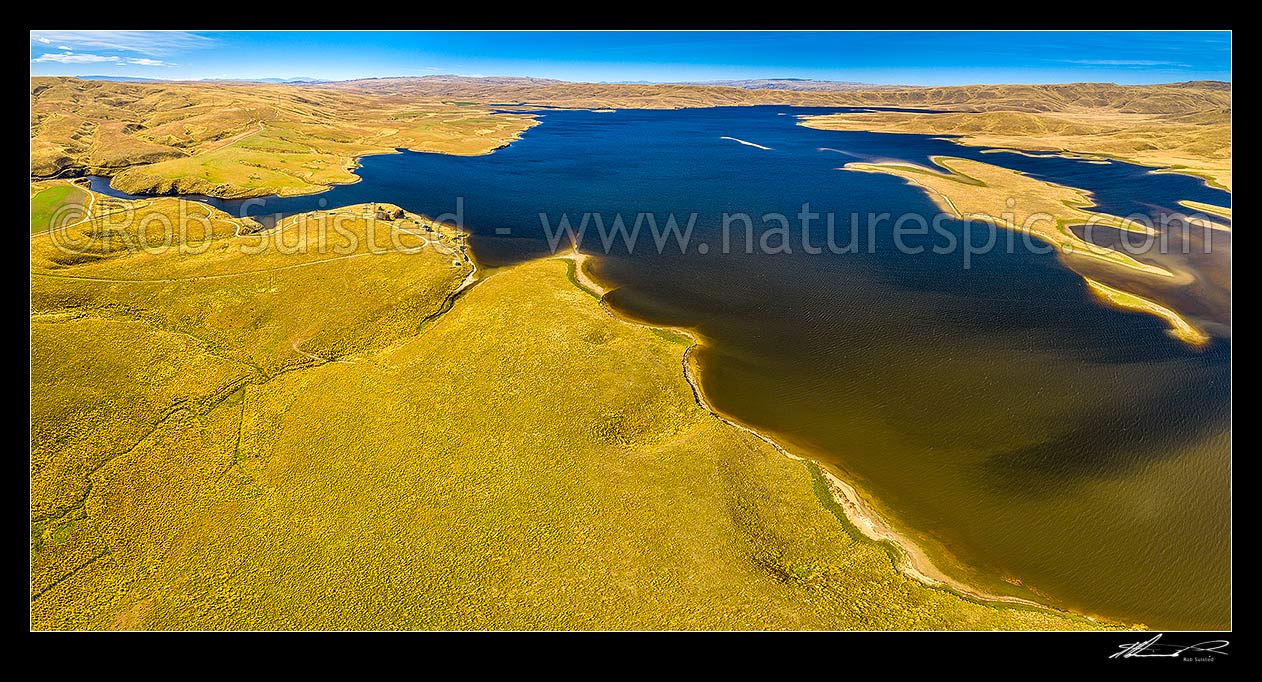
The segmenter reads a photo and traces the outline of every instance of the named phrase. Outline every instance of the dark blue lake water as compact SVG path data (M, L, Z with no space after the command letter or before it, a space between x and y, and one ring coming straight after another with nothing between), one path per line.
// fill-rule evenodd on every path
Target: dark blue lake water
M1194 275L1192 283L1144 288L1143 292L1185 313L1216 336L1208 348L1196 351L1171 338L1159 318L1103 307L1054 255L1021 242L980 252L997 234L949 220L923 234L896 234L891 223L906 212L932 217L939 211L922 191L893 176L837 170L847 162L895 160L929 165L934 154L975 159L1093 192L1099 211L1124 216L1186 212L1179 199L1230 206L1230 194L1189 176L1156 173L1133 164L992 153L929 136L812 130L797 125L797 116L837 110L764 106L663 111L546 111L520 141L487 156L463 157L407 152L361 159L360 182L310 196L268 200L249 214L292 213L373 200L433 216L459 212L480 265L492 268L550 252L550 236L563 214L577 230L585 213L599 214L606 227L620 214L628 230L643 216L634 249L617 237L606 250L591 216L580 248L596 256L593 273L614 287L609 303L637 319L695 328L706 341L698 353L705 390L717 407L829 463L852 479L953 571L990 589L1042 599L1069 608L1160 628L1227 628L1230 616L1230 233L1214 232L1216 251L1152 255L1154 261L1175 259ZM696 215L683 252L673 236L659 249L646 216L662 227L673 214L681 229ZM723 213L751 216L752 238L740 221L723 228ZM842 254L831 251L827 215L833 214L832 244L856 247ZM804 232L800 214L806 204L818 216ZM209 200L238 215L244 202ZM868 215L890 214L869 232ZM958 248L937 254L951 235Z

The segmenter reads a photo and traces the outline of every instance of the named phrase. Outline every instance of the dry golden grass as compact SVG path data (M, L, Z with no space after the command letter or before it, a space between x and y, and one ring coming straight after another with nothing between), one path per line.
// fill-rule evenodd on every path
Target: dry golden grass
M160 83L122 83L45 77L31 79L32 115L32 177L90 172L114 175L113 186L134 193L203 193L226 197L303 194L321 191L333 184L354 182L355 159L361 155L387 153L399 148L457 154L484 154L513 140L535 122L523 115L492 115L487 107L452 105L349 92L257 84Z
M1119 85L1104 83L1080 83L1056 85L984 85L937 87L875 87L864 89L802 90L749 89L726 86L667 84L620 84L576 83L524 78L476 78L437 76L420 78L376 78L314 85L310 88L445 101L519 103L587 108L673 108L763 104L780 104L826 106L874 106L941 109L960 111L1087 111L1105 109L1144 114L1189 114L1230 107L1230 84L1215 82L1198 82L1162 85Z
M572 283L561 260L536 261L498 271L448 303L469 266L453 267L449 250L316 261L309 254L236 256L228 252L256 237L235 237L236 226L211 213L212 248L200 254L114 254L86 264L60 265L35 239L31 255L42 276L34 276L32 616L36 629L511 628L1088 628L1089 620L1034 610L980 605L901 575L884 547L859 538L844 522L819 473L698 407L681 369L684 339L616 320L587 292ZM318 233L316 214L281 224L279 233ZM181 201L145 202L139 213L179 211Z
M848 163L845 170L892 174L924 189L942 209L961 218L978 219L1034 236L1057 247L1058 253L1068 259L1091 258L1157 277L1171 277L1172 273L1152 264L1143 263L1122 252L1096 245L1077 236L1069 226L1090 223L1097 225L1144 232L1149 228L1111 215L1086 210L1094 205L1089 192L1036 179L1010 169L956 157L932 157L932 161L947 172L910 164L886 163Z
M1114 271L1170 280L1187 277L1185 273L1174 273L1154 264L1142 262L1123 252L1094 244L1078 236L1070 226L1086 224L1146 232L1148 228L1116 217L1086 210L1093 206L1090 194L1083 190L1042 181L1012 170L971 160L951 157L933 157L933 161L947 172L910 164L886 163L849 163L845 170L882 173L898 176L923 189L943 210L961 218L982 220L1035 237L1054 246L1056 254L1072 269L1085 263L1103 264ZM1172 309L1119 289L1107 287L1113 294L1100 296L1103 300L1122 307L1155 314L1170 323L1175 337L1192 345L1201 345L1208 341L1207 336ZM1105 285L1083 276L1098 294L1104 291Z
M1226 218L1231 219L1232 215L1232 211L1231 207L1224 207L1197 201L1189 200L1180 200L1179 203L1184 206L1199 211ZM1223 226L1219 226L1223 229L1230 229Z
M71 301L75 309L126 318L140 318L162 329L198 336L211 351L271 375L314 354L331 359L362 350L362 340L382 344L412 331L416 320L428 315L431 300L445 298L473 268L457 251L451 231L443 226L437 238L410 219L390 222L373 219L364 205L290 217L270 231L248 234L258 225L245 225L203 204L167 198L138 202L103 200L102 216L72 229L73 235L34 237L31 245L32 274L41 285L33 291L34 310L64 310ZM401 252L423 244L418 234L429 234L435 242L414 255ZM76 254L66 255L58 244L75 243ZM426 259L444 267L414 269ZM168 226L182 223L188 229L169 231Z
M1034 610L981 605L899 574L886 547L863 540L846 522L821 475L699 407L681 371L682 337L616 321L553 260L508 267L456 297L472 268L451 232L417 254L369 252L391 236L413 246L420 225L384 227L360 206L290 218L269 233L206 207L172 199L125 202L97 196L92 220L57 233L70 254L45 235L32 238L32 618L36 629L273 628L1089 628L1089 620ZM488 116L492 102L518 102L599 108L768 103L912 105L961 108L1039 102L1078 110L1080 124L1100 105L1143 116L1198 106L1212 86L1041 86L794 93L691 86L616 86L495 81L377 81L305 87L249 84L128 84L32 78L32 175L109 171L122 189L213 193L225 196L308 192L351 179L350 159L399 147L464 154L486 153L533 124L526 116ZM952 174L905 167L868 168L902 175L1000 221L985 186L1019 190L1027 213L1047 207L1072 220L1089 204L1081 193L950 161ZM36 181L33 199L56 183ZM185 250L136 248L165 242Z
M1217 81L1194 81L1181 83L1146 85L1121 85L1109 83L1079 83L1036 85L979 85L914 88L887 88L847 92L843 94L851 104L977 112L995 111L1018 112L1069 112L1073 113L1111 111L1123 113L1168 115L1195 114L1229 109L1231 101L1231 84Z
M1190 324L1174 311L1153 301L1128 292L1111 287L1088 277L1086 280L1091 290L1102 299L1116 306L1154 315L1163 319L1170 325L1170 334L1189 345L1198 346L1208 343L1211 337Z
M1129 112L1122 107L1111 107L1095 110L1028 113L1020 111L988 111L977 113L924 114L888 112L857 113L804 117L803 125L820 129L851 130L960 136L957 141L963 144L1003 149L1033 150L1102 156L1202 177L1215 186L1231 190L1231 118L1228 106L1208 98L1203 112L1163 114Z
M377 224L377 247L390 247L390 231L384 222L366 220L354 206L333 217L325 213L287 221L282 230L234 237L240 228L252 228L202 204L173 199L127 202L98 196L96 218L62 233L32 237L33 479L36 519L53 519L83 500L87 473L129 449L142 434L176 411L216 402L245 381L259 381L320 359L331 360L413 333L417 322L456 287L472 266L452 267L451 246L431 247L418 254L369 254L368 228ZM338 227L360 241L350 249L330 222L339 217ZM430 260L443 265L412 272L419 262ZM302 253L294 252L303 239L311 243ZM411 247L417 240L408 234L401 240ZM167 226L181 224L186 229L167 232ZM326 254L316 243L325 234Z
M876 114L814 120L811 125L910 132L976 134L976 144L1098 153L1203 176L1230 188L1230 85L1217 83L1129 86L1098 84L799 91L692 85L591 84L508 78L386 78L302 86L247 83L122 83L43 77L32 79L32 177L91 172L113 175L115 187L131 192L204 193L227 197L313 193L338 183L353 182L354 158L400 148L458 154L484 154L517 138L535 120L525 115L490 115L496 105L520 103L597 109L698 107L761 104L922 107L973 112L999 112L987 118ZM1092 132L1082 137L1074 133L1084 126Z

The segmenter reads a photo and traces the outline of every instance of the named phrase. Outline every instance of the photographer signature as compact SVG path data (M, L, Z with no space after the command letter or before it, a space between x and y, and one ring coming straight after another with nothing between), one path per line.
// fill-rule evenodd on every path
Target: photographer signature
M1176 645L1159 643L1163 635L1157 634L1149 640L1119 645L1120 650L1111 655L1109 659L1124 658L1178 658L1186 654L1218 654L1229 655L1223 650L1230 643L1226 640L1212 640L1190 645Z

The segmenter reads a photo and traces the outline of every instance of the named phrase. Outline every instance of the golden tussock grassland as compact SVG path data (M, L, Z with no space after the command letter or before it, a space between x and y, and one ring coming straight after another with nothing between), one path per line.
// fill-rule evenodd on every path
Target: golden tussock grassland
M957 136L957 142L973 146L1102 156L1202 177L1213 186L1231 190L1231 86L1223 83L1189 83L1157 86L1113 86L1090 84L1055 86L974 86L971 96L948 97L951 88L932 89L938 96L926 93L923 102L905 98L901 104L950 109L967 109L946 113L866 112L803 117L803 125L820 129L853 130ZM882 104L895 101L877 98Z
M209 211L209 226L182 242L212 238L205 252L137 254L106 248L106 235L139 234L138 222L151 213L177 214L187 201L142 201L128 225L84 224L100 257L67 264L40 236L32 239L32 618L35 629L408 628L889 628L1098 628L1086 619L1038 610L982 605L899 574L886 547L861 539L846 524L818 471L723 423L697 405L682 371L683 337L621 322L572 280L563 260L540 260L501 270L453 297L470 269L449 232L434 246L413 254L323 256L274 250L244 257L237 252L269 234L245 233L226 216ZM276 229L318 240L319 214L306 214ZM366 242L370 224L364 207L347 207L348 230Z
M847 522L819 470L714 417L697 403L682 369L685 337L619 321L582 287L581 263L541 259L497 271L473 285L461 235L416 216L380 221L373 206L353 206L290 217L272 229L175 197L121 202L52 178L89 173L111 174L115 186L131 192L200 192L228 197L310 193L353 179L354 157L402 148L460 154L487 154L535 124L529 114L491 115L503 102L608 109L768 103L930 107L958 111L957 132L990 111L1003 114L984 134L1024 137L1016 147L1039 150L1038 136L1124 140L1110 130L1154 125L1155 150L1071 149L1143 159L1142 152L1209 160L1194 168L1216 178L1218 103L1229 102L1229 86L1003 86L793 92L719 87L574 84L513 79L383 79L303 86L226 83L115 83L32 77L31 407L31 618L35 629L573 628L1050 629L1100 627L1088 619L1036 609L980 604L898 572L889 547L863 539ZM955 211L1007 223L996 197L1017 192L1020 216L1046 210L1057 218L1037 236L1103 260L1063 227L1091 215L1089 196L984 164L944 158L941 170L882 164L854 168L898 175L923 186ZM858 118L871 129L917 128L912 118ZM88 199L92 209L68 224L63 211ZM850 120L817 119L810 125L851 126ZM1021 135L1014 120L1047 128Z
M491 114L504 104L590 108L671 108L771 104L924 108L957 112L943 115L879 112L811 117L804 124L824 128L961 135L964 144L1100 154L1203 176L1215 184L1230 188L1230 84L1211 82L1133 86L1093 83L1057 85L996 85L920 88L898 87L834 90L773 90L700 85L570 83L528 78L383 78L308 85L274 85L255 83L120 83L45 76L31 79L32 177L39 178L88 172L112 175L114 186L130 192L196 192L228 197L313 193L337 183L353 182L354 158L401 148L459 154L483 154L511 141L536 122L527 114Z
M342 91L236 83L122 83L53 77L31 78L32 177L38 178L87 173L111 175L113 187L133 193L201 193L224 197L309 194L354 181L355 159L361 155L387 153L397 148L469 155L486 153L515 139L536 121L524 115L492 115L487 107L425 102Z

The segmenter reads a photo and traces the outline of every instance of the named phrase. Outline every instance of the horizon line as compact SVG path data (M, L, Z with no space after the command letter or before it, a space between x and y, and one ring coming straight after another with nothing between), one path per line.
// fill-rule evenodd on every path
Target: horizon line
M370 76L354 78L331 79L310 77L281 77L277 76L251 77L156 78L123 74L90 74L84 75L62 74L31 74L29 78L70 78L80 80L121 80L174 83L219 82L270 82L293 85L341 83L375 80L418 80L442 78L456 78L473 80L510 79L541 81L562 84L611 85L678 85L736 87L726 84L748 82L774 82L823 83L890 88L921 88L1020 85L1050 85L1105 84L1123 86L1143 86L1174 85L1186 83L1221 83L1231 85L1232 80L1212 79L1192 79L1153 83L1119 83L1115 81L1094 81L1090 80L1043 82L966 82L932 85L824 79L788 76L665 81L645 80L618 80L614 81L570 80L536 76L497 74L467 75L455 73L436 73L434 74Z

